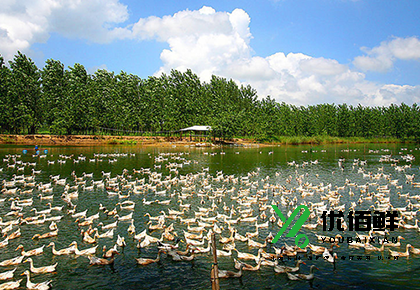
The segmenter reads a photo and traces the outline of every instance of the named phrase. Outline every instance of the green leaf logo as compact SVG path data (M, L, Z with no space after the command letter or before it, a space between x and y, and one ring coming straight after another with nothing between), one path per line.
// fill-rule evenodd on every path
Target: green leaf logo
M298 206L293 212L290 217L286 220L285 216L283 215L276 205L271 205L274 210L282 221L285 223L272 241L272 243L276 243L286 230L291 224L299 213L302 208L304 210L302 214L286 236L287 237L295 237L295 245L303 249L309 244L309 240L307 236L303 234L296 235L297 233L308 218L309 218L310 212L307 206L303 205ZM299 243L299 240L304 237L305 239L304 243Z

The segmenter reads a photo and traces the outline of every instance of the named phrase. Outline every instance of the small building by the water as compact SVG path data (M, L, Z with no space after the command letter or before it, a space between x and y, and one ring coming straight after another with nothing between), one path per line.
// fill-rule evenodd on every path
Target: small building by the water
M208 136L208 134L207 133L212 130L211 126L193 126L185 128L179 130L181 134L181 139L182 137L183 132L189 132L190 141L192 141L192 137L199 138L200 142L202 138L206 139Z

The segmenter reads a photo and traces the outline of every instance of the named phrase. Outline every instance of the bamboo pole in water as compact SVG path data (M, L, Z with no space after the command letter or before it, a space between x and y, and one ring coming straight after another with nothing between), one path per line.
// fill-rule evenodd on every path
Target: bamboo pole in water
M217 254L216 248L216 244L215 233L212 233L211 236L212 246L213 258L213 262L211 272L211 274L212 290L218 290L220 289L218 273Z

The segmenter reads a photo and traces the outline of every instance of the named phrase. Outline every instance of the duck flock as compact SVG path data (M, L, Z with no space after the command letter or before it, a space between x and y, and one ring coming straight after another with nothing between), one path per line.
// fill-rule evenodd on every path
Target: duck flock
M302 151L300 160L291 160L272 171L257 167L248 172L230 174L204 167L203 158L223 158L226 152L220 149L200 151L142 153L96 153L84 155L5 154L0 165L1 186L0 203L0 228L3 237L0 241L0 289L17 289L24 286L28 289L51 289L69 267L89 266L107 271L107 264L116 269L124 263L140 268L155 267L160 264L197 263L212 266L211 234L215 234L220 279L255 275L255 271L270 271L276 281L282 277L289 283L316 279L317 273L330 272L346 260L347 254L401 257L415 260L420 252L414 241L420 234L417 216L420 206L420 197L414 153L404 148L393 154L387 149L368 151L369 156L378 158L379 167L369 166L369 161L342 157L351 155L349 151L342 150L333 167L324 166L322 160L323 151ZM343 211L398 211L398 230L358 232L323 231L322 212ZM294 245L294 238L282 238L273 245L273 238L285 223L276 214L271 205L276 205L288 218L297 206L306 205L312 214L300 231L308 236L310 243L302 249ZM277 151L261 152L256 154L268 154L275 161ZM210 288L210 271L203 279ZM342 237L354 237L350 243L338 243L347 239ZM311 153L317 153L320 159L310 160ZM230 154L242 154L244 151L226 150ZM137 167L141 154L144 166ZM410 245L406 236L415 237ZM388 238L389 242L371 243ZM132 167L116 166L121 162ZM313 258L317 256L323 257L318 261ZM131 158L137 162L127 163Z

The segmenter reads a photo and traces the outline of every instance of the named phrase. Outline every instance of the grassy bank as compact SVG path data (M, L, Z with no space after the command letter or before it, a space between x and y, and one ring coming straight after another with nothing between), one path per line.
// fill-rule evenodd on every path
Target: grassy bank
M256 143L269 144L294 145L307 144L314 144L318 145L325 144L336 144L359 143L414 143L417 141L414 139L402 139L387 137L389 138L383 138L374 137L376 138L353 137L343 137L321 136L276 136L268 138L248 137L241 137L240 140L252 140Z

